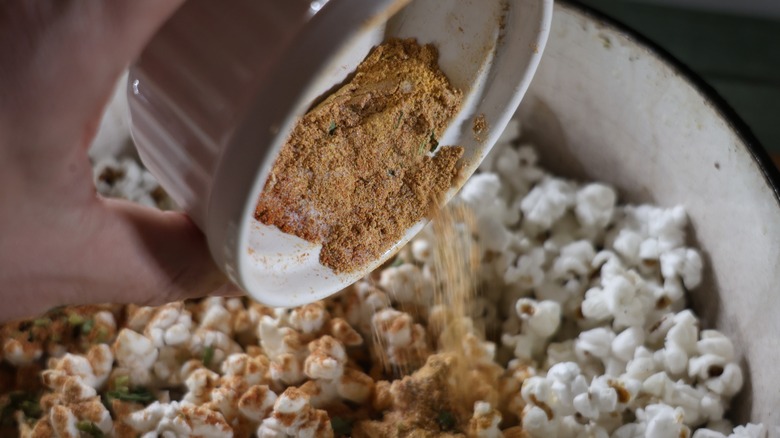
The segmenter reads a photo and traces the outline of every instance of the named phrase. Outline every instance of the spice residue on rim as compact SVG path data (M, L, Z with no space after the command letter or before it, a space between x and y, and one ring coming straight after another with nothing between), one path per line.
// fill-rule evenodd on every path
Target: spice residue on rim
M438 66L438 53L433 46L420 44L411 39L389 41L376 47L358 67L353 78L303 117L294 128L290 137L282 148L257 205L255 216L261 223L278 227L282 231L323 245L319 262L339 273L355 271L377 258L399 240L408 228L431 212L450 188L458 172L457 163L464 150L460 147L439 147L437 140L461 107L462 93L451 85Z

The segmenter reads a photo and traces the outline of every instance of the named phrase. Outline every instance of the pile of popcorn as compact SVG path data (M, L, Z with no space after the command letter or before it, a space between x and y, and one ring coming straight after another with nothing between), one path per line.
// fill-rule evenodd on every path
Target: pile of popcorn
M437 235L428 227L398 254L395 260L330 299L293 309L272 309L242 298L212 298L157 307L111 306L57 309L41 319L5 325L0 332L0 357L18 390L25 375L32 388L26 396L1 385L0 406L23 437L210 437L457 436L480 437L766 437L763 425L734 426L723 416L744 381L731 340L716 330L702 329L696 315L686 308L685 292L700 285L703 265L699 251L686 245L687 216L683 207L618 205L615 189L600 183L581 184L554 176L539 168L534 148L519 143L520 126L513 121L477 174L470 179L453 202L468 207L475 216L474 231L467 236L480 249L476 297L464 322L473 329L461 341L470 365L468 401L453 396L451 371L462 359L439 348L443 332L434 323L446 309L434 304L434 291L441 286L433 268ZM156 192L157 184L133 159L107 156L95 161L95 178L101 193L160 206L171 205Z

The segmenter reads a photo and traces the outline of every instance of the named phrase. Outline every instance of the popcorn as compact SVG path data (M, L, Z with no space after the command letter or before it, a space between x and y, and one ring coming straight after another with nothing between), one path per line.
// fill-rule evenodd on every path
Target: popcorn
M86 385L95 389L99 389L103 386L107 379L111 370L114 357L109 347L104 344L99 344L91 347L86 356L76 355L69 353L59 359L51 359L49 363L49 369L43 372L43 376L44 380L52 380L56 375L69 376L74 376ZM51 378L46 376L51 374Z
M211 437L233 437L233 431L222 415L218 412L184 402L183 403L173 402L165 404L156 402L141 410L133 413L126 419L127 423L139 433L144 434L152 432L157 436L199 436L204 438Z
M527 299L519 299L516 303L515 307L517 314L527 325L529 332L538 337L543 338L547 338L553 335L557 330L560 323L561 311L559 303L551 301L543 301L538 303L533 300Z
M501 420L501 414L488 403L483 401L475 402L473 416L469 424L469 436L480 438L501 438L504 436L499 427Z
M410 314L391 309L385 309L376 313L372 319L372 323L377 334L381 345L390 364L397 366L404 366L419 362L426 356L428 348L424 329L420 324L415 324Z
M4 341L2 352L2 358L14 366L21 367L32 363L40 358L43 353L43 349L36 345L13 338L9 338Z
M525 216L525 219L528 224L539 227L543 229L549 229L553 223L562 217L568 208L574 205L576 196L573 184L561 179L548 177L544 179L526 195L521 203L520 207Z
M615 203L617 199L617 195L611 187L598 183L592 183L585 185L577 191L575 211L577 219L583 226L603 229L610 223L614 214Z
M515 265L510 265L503 274L503 280L508 284L517 284L526 289L530 289L540 286L546 276L543 267L546 260L546 254L544 249L540 248L533 248L530 252L519 257Z
M702 282L702 253L685 245L686 212L682 207L616 205L617 191L602 183L582 184L554 177L538 167L538 154L528 144L516 147L520 126L513 120L491 153L451 202L473 210L473 223L456 226L456 243L480 248L475 294L466 315L453 315L448 305L434 305L434 289L449 290L436 273L435 251L440 243L433 227L427 227L397 254L396 261L327 300L292 309L273 309L242 298L211 298L156 307L97 307L77 312L92 321L72 346L67 335L61 344L41 326L0 331L1 357L14 366L29 366L43 357L50 359L41 377L46 390L40 401L41 418L32 423L23 409L14 413L21 436L82 436L81 428L94 426L105 435L155 437L197 436L328 437L346 426L369 436L450 433L449 426L431 418L444 413L456 416L458 431L474 437L687 437L764 437L767 431L756 425L734 427L722 416L745 379L732 341L716 330L701 330L698 318L685 308L685 293ZM100 192L161 205L155 180L133 160L104 157L97 160L95 178ZM112 398L112 416L99 397L118 388L146 389L158 399L148 406ZM458 361L441 350L453 346L468 359L461 375L441 374ZM448 385L468 386L468 395L441 399ZM52 315L51 326L64 323ZM444 324L457 320L459 330ZM501 339L500 346L485 340Z
M130 371L130 380L135 385L148 385L151 381L151 370L159 354L158 350L148 338L134 331L127 329L122 329L119 333L114 343L113 347L114 355L119 365Z
M320 331L325 323L328 315L322 302L315 303L312 303L293 310L290 315L290 323L291 327L306 335L313 334Z
M321 379L332 380L341 376L344 371L344 365L347 359L345 350L341 344L330 336L325 336L310 343L309 346L310 355L305 359L304 371L307 376L313 379Z
M378 284L391 298L400 303L419 303L425 305L432 302L433 292L433 284L425 279L421 271L417 266L410 264L403 264L397 267L390 267L382 271Z
M296 388L289 388L275 401L272 417L274 421L267 424L265 420L256 433L260 436L274 436L269 433L275 429L285 432L288 436L303 437L332 437L333 433L327 413L323 411L314 409L310 404L308 395Z

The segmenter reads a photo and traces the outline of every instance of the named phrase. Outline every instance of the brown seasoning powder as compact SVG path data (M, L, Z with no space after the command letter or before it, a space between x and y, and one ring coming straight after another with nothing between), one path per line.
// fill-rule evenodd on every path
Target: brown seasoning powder
M460 108L463 93L453 87L437 65L438 54L435 48L410 39L389 41L376 47L358 67L353 78L300 119L280 152L256 208L255 217L261 222L311 242L321 243L320 263L340 273L355 271L379 257L400 239L408 228L434 210L453 183L458 171L456 164L464 152L461 147L438 147L438 139Z

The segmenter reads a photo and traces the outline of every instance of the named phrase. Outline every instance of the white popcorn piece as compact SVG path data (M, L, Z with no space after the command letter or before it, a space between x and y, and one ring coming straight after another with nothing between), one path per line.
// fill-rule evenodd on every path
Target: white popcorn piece
M551 272L554 278L563 278L568 274L574 274L582 277L590 274L592 270L592 262L596 255L595 250L591 242L584 240L578 240L563 246L558 257L555 261L552 267Z
M690 430L682 422L684 414L680 408L674 409L665 405L649 405L643 410L637 411L637 416L646 423L645 436L650 438L675 437L686 437L690 436ZM644 416L640 413L644 410Z
M534 438L539 438L557 436L557 421L548 417L548 414L540 407L529 404L523 409L522 418L522 425L524 430Z
M677 277L681 278L686 288L691 289L696 287L701 283L702 275L703 263L698 251L688 248L677 248L660 255L661 274L666 278L673 278Z
M458 194L458 198L466 203L474 212L480 212L491 211L494 207L494 202L499 196L501 189L501 183L499 175L494 173L479 173L474 175L466 181Z
M743 382L743 374L739 365L733 362L725 365L722 372L718 375L710 378L703 383L710 390L717 394L728 397L732 397L742 388Z
M583 226L603 229L610 223L613 217L617 195L614 189L606 185L597 183L593 183L582 186L577 192L575 211L577 219Z
M618 334L612 342L612 346L611 347L613 355L624 362L628 362L634 358L636 350L644 344L645 336L644 330L638 327L630 327Z
M378 284L391 297L395 300L401 303L418 303L427 304L432 300L433 286L423 275L421 270L416 265L410 264L402 264L402 265L385 269L381 272Z
M614 332L606 328L596 328L582 332L575 341L575 347L578 357L582 357L588 355L598 358L605 361L610 357L612 344L616 336Z
M743 426L739 426L735 427L733 432L730 436L730 438L764 438L767 433L765 426L761 424L755 424L749 423Z
M697 353L702 355L711 354L716 355L726 361L731 361L735 359L733 343L723 334L715 330L702 330L700 334L700 340L697 341Z
M545 274L543 267L546 260L546 251L542 248L534 248L528 253L520 256L517 260L516 264L508 266L503 275L503 280L507 283L517 284L526 289L537 287L542 284Z
M138 333L128 329L122 329L119 333L114 343L113 348L114 354L119 365L124 368L130 370L130 380L135 385L145 385L151 382L151 369L158 357L159 351L148 338Z
M575 195L574 186L570 183L561 179L547 177L531 190L521 203L520 207L525 216L525 221L530 224L546 229L550 228L554 222L561 218L567 210L575 204Z
M517 314L526 324L530 333L541 338L548 338L556 332L560 324L561 314L561 307L557 302L551 301L547 301L537 302L531 299L521 298L515 303L515 309Z
M413 256L415 260L421 263L431 263L434 249L431 243L428 239L422 238L415 238L411 243L411 251Z
M704 428L695 430L691 438L727 438L727 436L720 432Z

